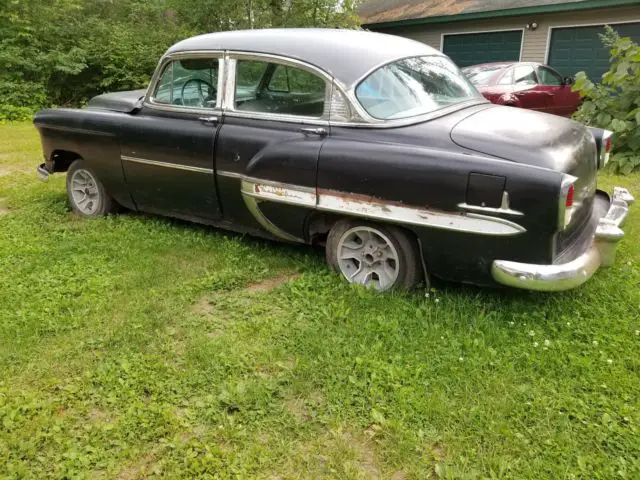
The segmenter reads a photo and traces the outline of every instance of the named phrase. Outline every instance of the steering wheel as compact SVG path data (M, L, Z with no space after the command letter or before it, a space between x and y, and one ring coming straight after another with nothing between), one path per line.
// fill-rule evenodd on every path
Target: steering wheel
M217 94L216 89L208 82L202 79L197 78L193 78L186 81L183 85L181 91L181 96L184 103L185 95L185 91L187 87L190 83L195 83L197 86L196 90L198 94L200 101L200 106L204 107L206 102L210 100L211 98L215 99ZM206 86L207 94L203 91L203 85Z

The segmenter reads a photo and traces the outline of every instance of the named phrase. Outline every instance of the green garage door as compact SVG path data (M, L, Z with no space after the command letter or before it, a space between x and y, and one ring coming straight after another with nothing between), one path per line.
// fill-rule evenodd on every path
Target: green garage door
M522 34L521 30L514 31L492 32L465 34L445 35L443 42L443 52L451 58L459 67L463 67L485 63L504 61L519 61L521 52Z
M598 81L609 68L609 50L603 46L598 34L604 33L604 26L593 26L589 27L559 28L552 29L548 63L565 76L575 75L578 71L585 71L591 79ZM640 22L627 24L611 25L623 37L627 36L632 38L636 41L640 41Z

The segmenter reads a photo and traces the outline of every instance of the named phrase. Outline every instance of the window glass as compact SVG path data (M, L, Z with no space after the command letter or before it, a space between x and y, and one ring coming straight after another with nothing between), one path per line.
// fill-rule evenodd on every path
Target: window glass
M534 85L538 83L536 78L535 73L532 67L528 65L523 65L515 67L514 72L514 84L521 85Z
M498 75L500 71L504 69L504 65L490 65L492 66L468 67L461 70L465 75L474 85L478 85L482 86L489 85L496 75Z
M235 108L242 111L291 115L310 117L321 117L324 111L326 84L324 80L311 72L300 68L274 63L250 60L238 60L236 70Z
M540 66L537 69L538 76L542 85L546 85L559 86L563 84L563 80L561 76L549 68Z
M513 82L513 76L514 70L515 69L511 68L504 74L503 75L497 83L499 84L497 85L511 85Z
M396 61L377 69L356 87L356 96L363 107L371 116L381 119L395 119L415 116L434 111L447 106L466 101L483 98L451 60L443 56L436 55L432 56L416 57Z
M216 108L218 73L218 59L183 59L174 61L168 64L161 76L153 97L154 102L181 106L204 108Z

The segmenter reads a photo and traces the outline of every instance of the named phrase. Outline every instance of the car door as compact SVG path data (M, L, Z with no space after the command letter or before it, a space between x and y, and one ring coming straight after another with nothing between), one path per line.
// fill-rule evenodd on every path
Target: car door
M513 93L517 100L520 107L530 109L546 112L550 111L552 107L552 101L553 95L541 88L539 81L532 65L525 64L514 66Z
M221 74L222 55L209 54L205 55L180 55L166 59L151 87L142 109L124 120L121 127L121 151L122 165L128 187L136 205L140 210L194 220L207 221L219 219L221 215L214 178L214 150L215 138L220 125Z
M546 66L538 65L537 72L541 87L553 95L552 109L551 113L564 116L570 116L576 109L579 98L578 94L573 92L570 84L565 82L563 78L554 70Z
M218 136L215 160L216 177L225 220L263 231L285 240L304 241L304 225L308 214L316 208L316 177L319 152L329 132L328 111L331 84L330 77L311 66L277 57L236 54L230 54L227 63L229 74L226 91L230 93L225 99L225 117Z

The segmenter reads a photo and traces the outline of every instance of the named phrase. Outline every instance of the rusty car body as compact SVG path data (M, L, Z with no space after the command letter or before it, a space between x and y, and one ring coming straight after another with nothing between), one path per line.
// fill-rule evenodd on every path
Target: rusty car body
M403 38L362 31L306 29L279 29L214 33L181 41L165 52L147 90L106 94L96 97L83 109L47 109L34 117L42 139L44 163L37 168L41 178L67 171L67 194L73 211L88 217L110 213L116 206L175 217L289 242L325 245L327 261L349 281L382 290L415 285L433 276L466 283L554 291L576 287L586 281L600 266L611 265L632 197L626 189L616 188L611 196L596 189L597 172L607 161L611 145L609 132L587 128L571 120L542 113L494 105L483 98L445 55L423 44Z

